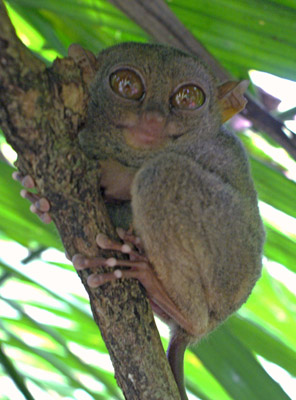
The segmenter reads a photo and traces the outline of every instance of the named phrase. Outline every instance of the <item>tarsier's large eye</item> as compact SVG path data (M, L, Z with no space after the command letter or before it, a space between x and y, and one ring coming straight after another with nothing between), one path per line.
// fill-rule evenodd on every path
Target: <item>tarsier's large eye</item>
M110 79L110 85L114 92L120 96L127 99L135 100L139 100L143 96L144 92L144 85L139 75L134 71L130 69L120 69L111 74Z
M192 110L198 108L205 103L205 95L202 89L195 85L191 84L187 84L179 88L174 94L171 98L171 103L173 107L183 110Z

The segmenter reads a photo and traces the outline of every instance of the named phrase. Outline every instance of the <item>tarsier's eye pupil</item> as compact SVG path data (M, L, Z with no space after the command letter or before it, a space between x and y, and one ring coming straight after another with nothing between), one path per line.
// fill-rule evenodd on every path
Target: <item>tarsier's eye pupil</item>
M122 69L118 70L111 74L110 79L110 85L114 92L120 96L127 99L138 100L143 96L144 92L144 86L142 81L139 75L135 71L128 69Z
M205 97L204 93L201 88L195 85L189 84L181 87L178 90L171 98L171 104L176 108L185 110L189 110L198 108L205 103Z

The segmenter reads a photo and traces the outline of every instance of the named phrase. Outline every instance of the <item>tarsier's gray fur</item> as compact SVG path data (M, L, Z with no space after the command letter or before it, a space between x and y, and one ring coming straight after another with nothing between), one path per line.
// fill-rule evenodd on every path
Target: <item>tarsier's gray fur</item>
M217 98L217 83L211 72L196 58L173 48L157 45L126 43L108 49L97 56L99 67L92 87L88 123L80 135L81 146L89 156L101 160L112 158L126 166L138 169L132 187L130 219L137 234L141 238L148 258L168 294L185 317L190 320L194 328L187 336L188 343L197 340L212 330L245 302L261 273L261 258L264 234L257 204L257 197L251 177L245 152L239 140L230 132L221 126L221 113ZM161 149L134 149L126 144L121 131L121 120L128 115L139 115L146 110L156 110L173 123L178 135L169 139ZM119 66L135 68L143 79L145 86L145 99L137 102L123 100L110 90L109 75ZM201 108L193 111L172 111L169 103L171 95L181 81L199 83L205 92L206 102ZM172 321L174 336L181 329ZM129 205L125 203L125 209L130 210Z

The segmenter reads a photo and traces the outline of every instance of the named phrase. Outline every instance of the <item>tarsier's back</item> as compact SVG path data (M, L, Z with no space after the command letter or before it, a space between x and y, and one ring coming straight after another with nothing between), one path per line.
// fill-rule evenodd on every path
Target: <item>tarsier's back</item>
M257 197L250 174L247 158L240 142L234 135L222 127L222 123L241 110L245 104L243 93L247 86L246 82L228 82L219 86L211 73L198 59L175 49L159 45L148 45L129 43L116 46L101 53L98 58L98 70L92 89L89 123L79 136L82 148L92 157L102 160L102 165L117 165L123 177L135 170L131 185L130 198L124 199L131 202L133 227L141 239L147 256L156 275L167 294L176 306L176 313L163 309L161 315L187 334L187 341L199 339L239 307L247 298L261 272L261 257L264 235L257 204ZM111 180L106 179L105 190L112 198ZM112 200L119 200L124 197L117 193Z

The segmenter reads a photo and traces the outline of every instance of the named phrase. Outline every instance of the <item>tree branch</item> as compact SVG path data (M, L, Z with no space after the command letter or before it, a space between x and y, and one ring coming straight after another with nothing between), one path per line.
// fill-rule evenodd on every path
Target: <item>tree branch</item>
M205 48L187 29L170 9L163 0L131 0L127 1L123 0L108 0L133 20L153 38L157 41L168 44L181 49L198 56L210 67L219 81L226 81L232 77L221 65ZM247 96L248 102L246 107L242 114L252 122L255 129L261 130L267 133L284 148L289 152L292 157L296 159L296 136L293 132L286 128L282 121L275 118L248 94Z
M85 158L78 146L77 137L78 132L85 122L88 97L88 90L82 79L80 70L71 58L57 59L51 68L46 68L44 64L33 56L18 39L6 13L2 0L0 0L0 88L2 94L0 101L0 124L8 141L18 153L18 168L24 174L31 174L36 182L40 194L48 198L51 204L51 214L60 234L66 250L71 257L77 252L91 256L98 256L98 249L95 243L95 237L99 231L113 237L115 233L108 217L99 189L98 164ZM116 378L128 400L179 399L178 391L170 369L165 357L149 304L138 283L134 280L117 281L96 290L89 288L87 284L88 271L81 271L79 275L89 295L94 318L99 326L114 365Z

